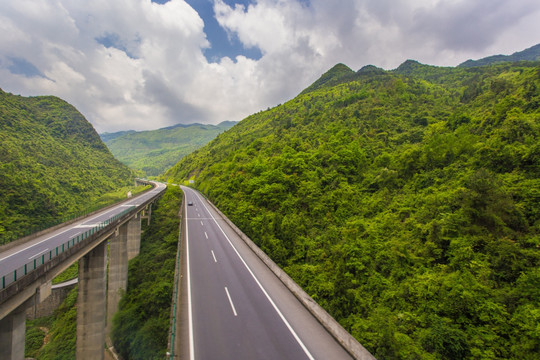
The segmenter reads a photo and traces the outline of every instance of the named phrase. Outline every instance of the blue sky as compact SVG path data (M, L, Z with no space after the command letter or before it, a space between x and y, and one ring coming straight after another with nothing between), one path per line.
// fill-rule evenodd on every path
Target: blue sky
M204 50L204 54L209 62L214 62L226 56L232 59L239 55L243 55L249 58L256 60L260 59L262 55L259 49L255 47L245 47L234 33L227 34L226 30L218 24L214 13L212 0L187 0L186 2L197 11L199 15L204 21L204 31L210 43L210 48ZM238 1L228 0L224 0L225 3L233 7L237 5L249 6L254 1L248 0ZM164 0L152 0L156 2L167 2Z
M496 54L510 54L540 43L540 2L536 0L222 0L54 0L0 1L0 33L10 35L0 37L0 89L25 96L55 95L71 103L91 122L98 132L156 129L181 123L217 123L227 120L239 121L249 115L284 102L294 97L337 63L344 63L355 71L368 64L388 69L395 68L408 59L439 66L455 66L464 61Z

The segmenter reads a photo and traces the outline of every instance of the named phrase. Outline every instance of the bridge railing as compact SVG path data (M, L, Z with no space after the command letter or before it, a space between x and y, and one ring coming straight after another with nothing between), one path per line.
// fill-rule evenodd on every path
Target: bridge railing
M39 255L15 270L1 277L0 290L2 290L12 283L17 281L20 278L30 273L58 256L68 249L83 241L100 230L106 227L134 209L137 206L130 206L120 213L100 223L86 231L72 238L66 242L49 251Z

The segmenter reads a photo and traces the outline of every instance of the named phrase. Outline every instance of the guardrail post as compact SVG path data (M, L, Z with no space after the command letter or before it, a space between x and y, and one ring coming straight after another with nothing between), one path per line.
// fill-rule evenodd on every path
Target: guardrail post
M76 359L91 359L104 360L104 355L106 311L105 296L106 298L106 281L107 245L105 241L79 260L79 287L78 298L77 323Z

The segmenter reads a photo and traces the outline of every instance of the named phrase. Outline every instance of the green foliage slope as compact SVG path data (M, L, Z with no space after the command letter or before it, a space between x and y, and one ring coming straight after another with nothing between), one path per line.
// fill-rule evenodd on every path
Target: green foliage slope
M31 356L36 359L41 360L70 360L75 358L76 348L76 333L77 311L76 305L78 290L78 285L69 292L69 293L64 301L55 311L53 315L49 317L34 320L27 323L26 346L26 357ZM49 329L48 341L45 341L40 337L39 330L42 325ZM34 349L31 348L33 343Z
M176 254L179 234L179 219L178 215L182 198L182 191L177 187L169 187L152 211L152 221L150 226L143 226L143 232L141 240L141 251L139 255L130 261L127 293L123 296L119 305L119 310L113 321L112 339L116 350L124 359L136 359L147 360L164 358L167 346L170 313L174 278Z
M132 174L130 170L115 159L102 142L90 123L72 106L58 98L49 96L27 98L6 93L0 90L0 245L24 234L32 228L52 223L76 213L86 211L100 195L130 183Z
M206 144L220 133L233 126L236 122L223 122L218 125L203 125L199 124L187 125L180 125L156 130L139 132L131 131L110 134L106 133L100 135L116 158L133 169L140 170L147 176L156 176L161 174L178 162L184 156Z
M379 359L534 359L540 352L540 250L540 65L536 64L504 64L490 67L462 68L439 68L408 61L393 72L367 67L342 82L336 80L306 92L279 107L250 116L174 166L164 177L176 183L189 178L316 300Z

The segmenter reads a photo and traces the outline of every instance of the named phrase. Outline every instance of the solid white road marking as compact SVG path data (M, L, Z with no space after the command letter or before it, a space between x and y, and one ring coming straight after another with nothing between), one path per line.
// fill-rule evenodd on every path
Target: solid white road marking
M193 326L192 305L190 274L189 247L189 239L188 222L186 217L186 253L187 279L188 301L188 306L189 340L189 344L190 360L195 360L194 349ZM187 212L187 204L186 206L186 214Z
M281 312L264 288L247 264L231 241L217 221L202 200L197 192L194 193L199 199L208 212L231 246L236 253L263 293L269 301L273 307L287 327L304 352L310 360L314 360L314 358L298 336L292 327Z
M99 224L80 224L82 225L78 225L73 228L93 228L99 226Z
M50 250L49 249L48 247L47 249L46 249L39 253L33 256L28 258L30 260L41 255L42 254Z
M231 306L233 313L236 318L237 314L237 313L234 305L231 298L228 290L226 286L225 289L225 290Z
M215 262L217 263L217 260L215 255L212 249L211 251L212 255Z

